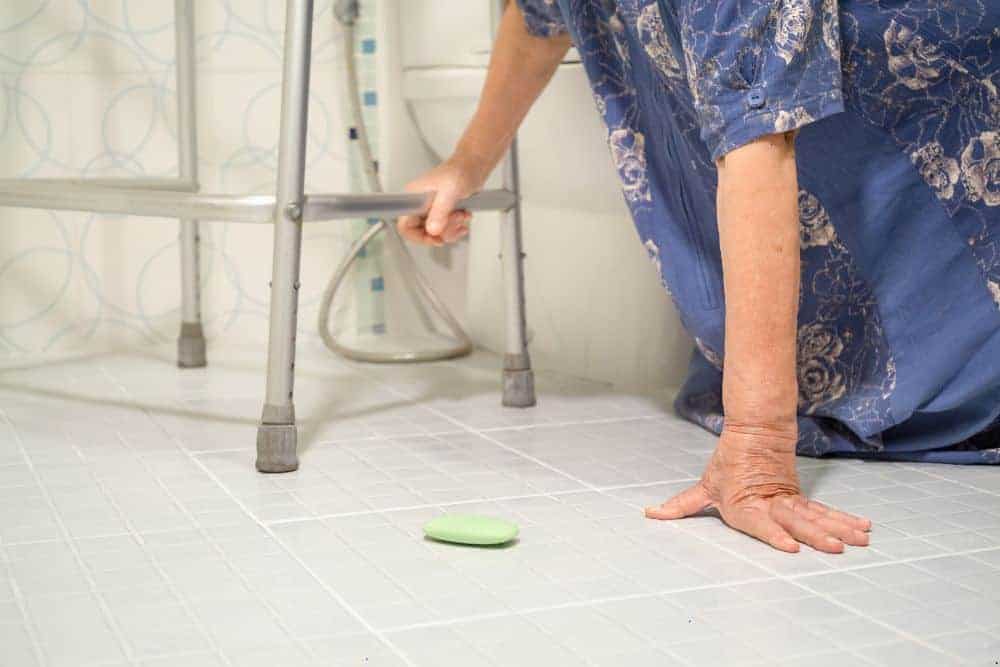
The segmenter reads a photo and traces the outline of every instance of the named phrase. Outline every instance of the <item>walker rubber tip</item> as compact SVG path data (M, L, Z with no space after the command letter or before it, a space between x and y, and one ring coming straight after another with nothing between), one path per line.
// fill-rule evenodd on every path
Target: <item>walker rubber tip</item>
M533 370L528 369L523 370L504 370L502 381L502 405L506 407L526 408L536 406L536 399Z
M297 430L295 424L281 425L260 424L258 428L256 469L262 473L285 473L297 470L299 464L297 456Z
M424 532L427 537L438 541L461 544L481 546L493 546L505 544L515 539L520 531L516 524L503 520L489 517L470 515L445 515L436 518L425 524L423 528Z

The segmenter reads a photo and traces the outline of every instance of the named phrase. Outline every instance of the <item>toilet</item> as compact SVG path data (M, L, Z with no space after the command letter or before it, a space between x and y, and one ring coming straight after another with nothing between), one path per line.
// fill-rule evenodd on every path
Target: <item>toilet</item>
M605 128L597 112L578 53L572 48L518 132L524 228L529 335L535 365L628 388L651 389L680 384L693 348L632 225L607 148ZM388 183L399 186L450 154L475 110L485 79L492 44L493 0L399 0L380 3L381 43L386 45L380 87L380 150ZM503 347L502 278L500 272L497 215L486 215L474 220L469 242L447 252L431 251L420 263L436 286L441 285L478 345L497 351ZM495 174L489 186L500 186Z
M449 155L474 111L484 83L492 43L491 0L406 0L400 3L401 24L408 27L402 41L403 95L414 111L413 118L421 134L438 155ZM598 115L576 49L571 49L520 131L522 195L534 204L561 207L572 201L577 208L617 215L624 211L622 196L608 153L605 128ZM435 39L422 39L419 35L435 34Z

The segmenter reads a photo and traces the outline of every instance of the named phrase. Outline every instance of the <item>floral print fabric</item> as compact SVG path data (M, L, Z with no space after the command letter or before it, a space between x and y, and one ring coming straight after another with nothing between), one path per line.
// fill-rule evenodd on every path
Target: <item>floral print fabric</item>
M715 215L716 159L764 134L798 130L800 236L802 264L798 350L800 454L966 463L1000 463L1000 4L969 0L941 3L930 0L559 0L518 0L530 31L543 37L570 32L590 79L598 111L607 123L609 148L639 235L698 348L675 406L682 415L718 433L722 427L721 384L724 365L724 299Z

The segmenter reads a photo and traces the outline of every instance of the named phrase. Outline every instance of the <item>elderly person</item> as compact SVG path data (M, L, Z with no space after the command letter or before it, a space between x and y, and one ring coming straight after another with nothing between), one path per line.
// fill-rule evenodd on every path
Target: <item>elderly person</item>
M480 188L571 44L580 50L637 230L698 347L675 405L678 413L721 435L701 481L646 514L655 519L678 519L714 506L729 525L785 551L797 551L801 542L828 553L867 543L870 522L807 500L800 492L794 454L945 463L1000 463L1000 2L905 0L651 0L516 0L506 11L478 111L450 159L412 184L412 190L438 192L427 218L401 218L399 230L413 242L452 243L467 233L468 212L453 209L456 201Z

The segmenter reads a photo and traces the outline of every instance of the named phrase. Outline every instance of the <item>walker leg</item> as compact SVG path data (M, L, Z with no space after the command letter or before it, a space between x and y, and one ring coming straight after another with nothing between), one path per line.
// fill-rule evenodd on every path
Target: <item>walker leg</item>
M201 319L200 297L199 244L200 238L198 220L181 220L182 307L182 321L177 346L178 355L177 360L178 366L182 368L198 368L207 366L206 344Z
M176 69L178 116L178 152L179 176L183 181L198 183L197 121L196 114L195 43L194 8L191 0L175 0ZM180 368L195 368L207 366L206 347L201 319L199 231L199 221L182 219L180 225L181 267L181 303L182 321L177 347L177 363Z
M527 347L524 278L524 254L522 248L522 223L520 201L505 215L502 223L501 238L501 256L505 293L506 338L503 377L503 405L511 407L529 407L536 404L533 372ZM504 187L519 194L519 181L516 139L506 160L504 172Z
M271 292L266 397L257 436L257 470L268 473L288 472L298 469L297 435L293 397L295 352L301 244L301 224L305 169L313 0L287 0L281 120Z

